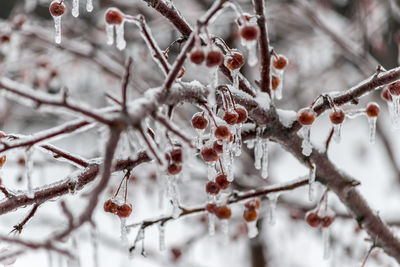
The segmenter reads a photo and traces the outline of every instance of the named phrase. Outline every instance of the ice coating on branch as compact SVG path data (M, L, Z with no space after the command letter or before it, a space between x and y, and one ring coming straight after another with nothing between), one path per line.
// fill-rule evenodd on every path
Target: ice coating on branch
M158 224L159 234L159 249L160 251L164 251L166 249L165 240L165 226L162 222Z
M257 92L257 94L255 100L260 107L267 111L269 110L271 101L269 96L268 93L262 92Z
M116 31L116 45L119 50L123 50L126 46L126 42L124 36L124 23L119 24L121 25L115 25Z
M376 125L377 117L368 117L369 131L369 142L370 144L374 144L375 143L376 129Z
M298 131L298 135L303 138L302 145L302 154L309 157L312 152L312 145L310 139L311 125L303 125L301 129Z
M55 28L55 42L58 44L62 43L61 42L61 16L53 16Z
M276 221L276 205L280 194L278 193L272 193L268 195L267 208L267 220L270 225L274 225Z
M289 128L292 126L293 122L297 120L297 114L295 111L289 110L278 109L276 110L279 117L279 121L286 127Z
M73 0L72 4L72 8L71 12L74 17L78 17L79 15L79 0Z
M259 232L257 226L257 220L254 221L245 223L247 224L248 234L248 236L250 239L255 237L257 236Z
M311 169L310 167L309 180L309 193L308 191L309 200L312 201L314 200L315 190L314 185L315 187L316 173L316 167L315 163L311 163L312 167Z
M86 8L87 12L92 12L93 10L93 0L87 0L86 4Z

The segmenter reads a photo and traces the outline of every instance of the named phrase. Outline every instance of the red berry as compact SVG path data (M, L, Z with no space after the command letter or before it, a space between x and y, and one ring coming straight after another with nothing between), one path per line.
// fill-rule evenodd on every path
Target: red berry
M245 203L245 207L250 210L252 210L259 209L261 206L261 202L259 198L255 198L255 199L249 201Z
M168 174L172 175L176 175L181 172L182 168L182 165L177 163L173 163L169 164L167 168Z
M366 109L366 113L368 117L373 118L378 116L380 111L380 108L378 104L374 102L370 102L370 104L369 102Z
M220 125L222 126L219 126L215 129L214 134L217 139L221 141L225 139L229 139L228 140L232 137L232 135L228 127L224 125Z
M321 219L318 215L318 214L313 211L310 211L306 213L306 217L305 218L307 223L312 227L318 227L321 223Z
M106 201L105 202L103 206L104 211L106 212L115 213L113 214L117 213L118 207L119 206L110 199Z
M312 125L315 120L315 114L313 110L309 108L306 108L299 111L298 114L297 118L300 124L305 125Z
M56 1L52 1L54 2L51 2L49 9L51 15L55 17L57 17L63 15L65 13L66 7L64 3L62 2Z
M216 204L212 203L208 203L206 206L206 208L205 208L207 212L212 213L214 213L215 207L216 209Z
M279 55L277 59L276 57L273 61L273 65L275 68L276 69L281 70L286 67L288 61L286 57L282 55Z
M193 51L192 51L190 55L190 59L192 63L199 65L205 60L205 54L203 50L201 49L197 49Z
M273 90L276 90L278 87L280 83L280 79L275 75L272 75L271 78L271 85Z
M340 124L344 121L345 117L345 116L344 112L340 109L338 109L330 113L330 119L333 124Z
M118 207L117 211L117 215L121 218L125 218L129 217L132 211L132 206L130 204L126 204L126 203Z
M3 167L4 163L5 165L6 159L6 155L4 155L0 157L0 168Z
M215 195L219 193L220 189L217 184L218 183L212 182L214 181L209 181L208 183L207 181L206 187L206 191L208 194Z
M381 94L381 98L386 101L390 102L392 101L392 97L389 91L388 87L386 87L382 90Z
M387 87L389 91L392 96L400 96L400 81L399 81L392 83L387 86Z
M230 208L227 206L220 206L215 208L215 215L220 219L228 219L230 218L232 213Z
M223 61L223 55L221 51L217 50L212 50L207 53L206 62L206 66L209 67L215 67L220 65Z
M195 129L204 130L208 125L208 120L204 115L200 113L196 113L192 118L192 125Z
M219 154L222 154L223 152L223 144L219 144L218 141L214 141L213 145L213 149Z
M106 12L105 17L105 21L109 24L114 25L118 25L122 24L122 23L124 19L123 13L118 9L116 8L109 8Z
M246 222L250 222L254 221L258 218L258 214L256 210L245 210L243 214L243 217Z
M177 163L182 163L182 149L180 148L175 148L177 149L173 149L170 153L171 159Z
M234 111L228 111L230 110L226 111L223 117L223 120L230 125L232 125L236 124L239 117L239 115Z
M203 147L200 152L202 159L206 162L213 162L218 160L219 158L218 154L213 148L207 147Z
M234 51L233 51L226 57L225 62L226 67L230 69L231 70L236 70L240 68L244 65L244 58L242 54L238 52Z
M322 218L321 221L321 227L324 227L325 228L330 226L334 221L335 220L335 216L326 216Z
M240 36L244 39L248 41L252 41L257 39L259 35L259 29L257 26L248 24L245 24L245 25L241 27L240 32Z
M248 116L247 110L243 107L239 105L236 105L236 106L235 110L238 115L238 118L236 123L242 123L246 121Z
M216 183L221 190L224 190L228 188L228 187L231 183L232 182L228 181L226 174L223 173L219 173L216 178Z

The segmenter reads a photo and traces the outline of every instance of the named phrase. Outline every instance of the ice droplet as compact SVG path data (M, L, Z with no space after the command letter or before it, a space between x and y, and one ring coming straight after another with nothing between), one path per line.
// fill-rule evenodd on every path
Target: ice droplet
M369 142L370 144L374 144L375 142L376 129L376 125L377 117L368 117L369 131Z
M73 0L72 5L72 12L71 12L74 17L78 17L79 15L79 0Z
M122 24L116 25L115 24L116 30L116 45L119 50L123 50L126 46L126 42L124 36L124 22L120 23Z
M256 47L257 47L257 42L255 41L247 41L246 45L249 53L248 54L248 63L250 67L254 67L258 62Z
M208 213L208 233L211 237L212 236L215 234L215 215L211 213Z
M314 189L315 184L316 174L316 166L313 162L312 164L312 168L310 168L309 179L309 190L308 192L309 200L312 201L314 200L315 192L315 187Z
M61 16L53 16L54 21L55 25L55 42L58 44L62 43L61 42Z
M333 124L334 133L333 137L336 143L340 143L341 139L341 131L342 125L341 123L339 124Z
M276 221L276 206L279 195L279 193L273 193L268 195L267 209L267 220L270 225L274 225Z
M323 244L323 259L328 259L330 255L330 228L328 227L324 227L323 229L322 227Z
M87 12L92 12L93 10L93 0L87 0L86 4L86 8Z
M112 25L107 23L106 26L107 43L108 45L112 45L114 42L114 26Z
M262 150L262 165L261 174L262 178L266 179L268 176L268 140L266 139L264 139L262 143L263 143Z
M250 239L255 237L257 236L259 232L258 231L257 224L257 220L251 222L247 222L248 236Z
M158 226L159 232L159 249L160 251L164 251L166 249L165 240L165 226L161 221L161 224L160 222Z

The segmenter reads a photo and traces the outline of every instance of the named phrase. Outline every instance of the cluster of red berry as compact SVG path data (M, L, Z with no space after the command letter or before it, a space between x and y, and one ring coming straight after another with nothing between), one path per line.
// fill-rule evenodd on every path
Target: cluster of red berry
M274 59L272 60L272 64L275 69L275 70L282 71L287 66L288 62L287 58L283 55L275 55L274 53ZM271 77L271 86L274 91L278 88L281 82L279 77L275 74L272 74Z
M167 170L168 174L171 175L176 175L180 173L182 169L182 160L183 162L182 149L179 147L175 147L177 148L173 148L170 152L166 152L165 155L165 157L168 163Z
M221 172L219 173L218 173L215 179L215 183L214 181L211 181L207 182L206 187L206 192L211 195L217 195L220 191L221 190L226 190L232 182L228 181L227 176L225 173Z
M115 214L119 217L121 218L125 218L129 217L132 211L132 206L129 204L125 203L121 205L118 205L120 204L114 202L114 201L110 199L106 201L105 202L103 207L105 212L109 212Z
M237 18L236 21L239 27L239 33L241 37L243 40L248 41L255 41L259 37L260 31L258 27L255 23L251 22L251 18L253 18L248 14L243 14Z
M215 214L217 218L222 219L226 219L226 220L230 218L232 214L232 212L229 206L225 205L219 206L213 203L208 203L205 210L212 214Z
M319 209L319 206L315 209L307 212L305 216L305 219L308 224L312 227L318 227L320 226L324 228L328 227L333 223L335 219L335 215L333 211L328 208L324 209Z
M258 219L258 211L257 211L261 206L261 202L259 198L255 198L255 199L249 201L245 203L245 210L243 214L243 217L246 222L252 222Z

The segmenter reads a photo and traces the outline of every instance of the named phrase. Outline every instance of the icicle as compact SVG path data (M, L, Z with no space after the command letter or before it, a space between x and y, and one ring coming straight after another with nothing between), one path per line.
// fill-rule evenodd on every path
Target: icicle
M251 222L247 222L248 236L249 238L253 238L257 236L259 232L258 231L257 224L257 220Z
M336 143L340 143L341 139L341 129L342 125L341 123L339 124L333 124L334 133L333 137Z
M107 43L108 45L112 45L114 42L114 26L110 24L106 23L106 27Z
M393 113L396 118L398 118L400 115L400 96L394 95L390 95L392 96L393 108Z
M268 203L268 209L267 220L270 225L274 225L276 221L276 206L279 195L279 193L274 193L269 195L268 196L268 200L267 205Z
M87 0L86 4L86 8L87 12L92 12L93 10L93 0Z
M168 190L167 192L173 207L172 217L175 219L179 217L180 213L179 203L178 198L177 184L176 177L171 176L167 176Z
M369 131L369 142L370 144L374 144L375 142L376 129L376 125L377 117L368 117Z
M79 15L79 0L73 0L72 5L72 14L74 17L78 17Z
M268 140L266 139L264 139L262 143L263 143L262 150L262 163L261 174L262 178L266 179L268 176Z
M330 228L328 227L324 227L323 229L322 227L323 243L323 257L324 259L328 259L330 255Z
M58 44L62 43L61 42L61 16L53 16L54 21L55 25L55 42Z
M208 166L207 169L207 176L209 181L213 181L215 178L216 177L215 162L208 162L207 165Z
M255 140L253 139L251 140L249 140L245 142L246 144L248 149L253 149L255 145Z
M303 139L302 144L302 154L309 157L312 152L312 145L310 141L310 136L311 126L309 125L303 125L299 132L299 133Z
M241 135L242 125L240 122L240 124L236 126L235 138L234 143L234 148L235 156L240 156L242 151L242 140Z
M27 181L27 196L30 198L34 198L34 193L32 183L32 173L33 167L32 154L32 150L33 149L29 148L26 150L25 157L25 177Z
M248 56L248 63L250 67L254 67L258 62L257 51L256 52L257 42L255 41L247 41L246 45L249 53Z
M93 250L93 266L99 266L99 262L98 245L98 233L96 227L93 225L92 225L90 233L91 238L91 242Z
M51 251L47 251L47 256L48 266L51 267L53 266L53 256Z
M115 25L116 31L116 45L119 50L123 50L126 46L126 42L124 38L124 23L122 22L121 24L117 25Z
M122 245L124 246L128 245L127 231L126 222L126 218L120 218L120 225L121 241Z
M215 215L211 213L208 213L208 233L211 237L212 236L215 234Z
M391 123L394 129L400 129L400 116L396 117L394 114L394 107L392 102L387 102L389 112Z
M257 170L261 169L261 161L263 152L262 149L262 142L260 136L261 130L262 132L261 128L257 128L256 134L256 138L255 143L256 143L254 149L254 154L255 162L254 160L255 167Z
M312 164L312 168L310 169L309 178L309 193L308 191L309 200L312 201L314 200L315 192L315 187L316 171L316 166L313 162Z
M235 89L239 89L239 69L235 70L232 70L231 73L232 78L233 82L233 88Z
M223 242L226 246L229 242L229 221L226 219L224 219L220 221L221 223L221 231L223 235Z
M165 244L165 227L163 223L162 222L158 224L159 232L159 249L160 251L164 251L166 247Z

